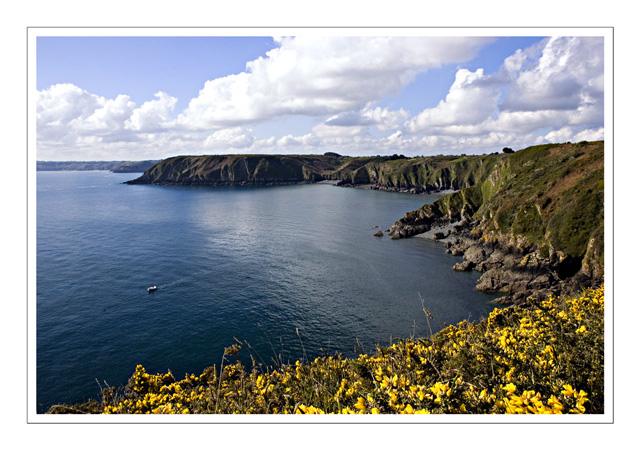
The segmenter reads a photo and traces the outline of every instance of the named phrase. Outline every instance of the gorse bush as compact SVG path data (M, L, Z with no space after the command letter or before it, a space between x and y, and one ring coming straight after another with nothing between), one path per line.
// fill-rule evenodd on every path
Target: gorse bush
M487 319L479 323L462 322L444 329L430 338L401 340L388 347L379 347L376 354L349 359L341 356L324 356L305 364L298 362L261 372L255 365L249 372L236 357L241 346L235 345L227 349L220 368L210 367L198 376L192 374L178 380L170 373L150 375L142 366L137 366L126 387L104 389L102 401L71 407L55 406L49 413L81 412L115 414L252 414L363 414L523 414L604 413L604 287L586 290L576 299L551 298L542 301L530 300L526 308L495 309Z

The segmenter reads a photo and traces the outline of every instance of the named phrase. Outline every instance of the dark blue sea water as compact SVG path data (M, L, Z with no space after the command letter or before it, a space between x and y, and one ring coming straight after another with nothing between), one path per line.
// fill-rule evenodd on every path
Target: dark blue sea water
M56 403L71 404L100 396L97 381L111 385L124 385L138 363L153 373L171 370L177 378L220 362L224 349L239 340L245 343L240 354L248 362L250 353L264 363L304 361L326 353L352 355L371 352L396 337L427 336L447 324L486 317L493 308L492 297L474 290L478 274L455 272L450 268L461 259L446 254L441 244L420 238L397 240L373 237L377 225L383 231L408 212L437 197L343 188L325 184L260 187L188 187L132 186L121 184L139 175L102 172L37 172L37 345L37 401L39 413ZM434 315L430 330L421 303ZM155 283L159 290L149 294L146 288Z

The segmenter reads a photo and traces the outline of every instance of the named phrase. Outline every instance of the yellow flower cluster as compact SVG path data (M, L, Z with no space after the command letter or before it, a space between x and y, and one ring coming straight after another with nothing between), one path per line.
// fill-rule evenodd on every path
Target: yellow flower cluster
M255 367L248 372L238 359L239 346L225 356L236 359L235 364L228 361L220 369L208 368L201 376L189 375L177 382L171 373L150 375L141 365L137 367L122 394L106 396L102 406L103 413L156 414L169 413L312 414L521 414L603 413L604 405L604 287L585 291L580 297L570 299L552 298L542 301L531 300L527 307L496 309L481 323L463 323L445 328L429 339L400 340L388 347L379 347L377 353L350 359L340 355L323 357L267 370Z

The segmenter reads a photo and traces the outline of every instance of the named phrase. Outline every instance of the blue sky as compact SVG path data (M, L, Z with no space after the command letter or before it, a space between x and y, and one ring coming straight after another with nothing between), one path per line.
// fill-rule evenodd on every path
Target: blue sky
M267 153L322 153L329 151L353 155L391 154L420 155L494 152L508 146L516 149L539 143L600 139L604 138L604 41L603 37L543 36L519 37L349 36L306 36L286 37L150 37L140 36L92 37L36 37L37 160L117 160L158 159L180 154Z

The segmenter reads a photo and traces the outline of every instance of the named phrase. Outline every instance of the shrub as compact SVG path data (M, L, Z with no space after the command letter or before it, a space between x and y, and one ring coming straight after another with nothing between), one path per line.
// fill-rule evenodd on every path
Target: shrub
M106 414L209 414L213 413L310 414L342 413L347 414L490 414L519 414L604 413L604 338L603 334L604 288L585 290L582 296L570 299L552 298L542 301L530 299L526 308L495 309L486 320L479 323L462 322L444 329L430 338L400 340L388 347L379 347L377 353L348 360L340 355L319 357L305 365L299 362L274 369L247 371L236 357L240 345L227 348L220 369L212 366L198 376L191 374L177 381L171 373L150 375L139 365L122 392L110 388L103 390L103 403L51 408L50 413L101 411Z

